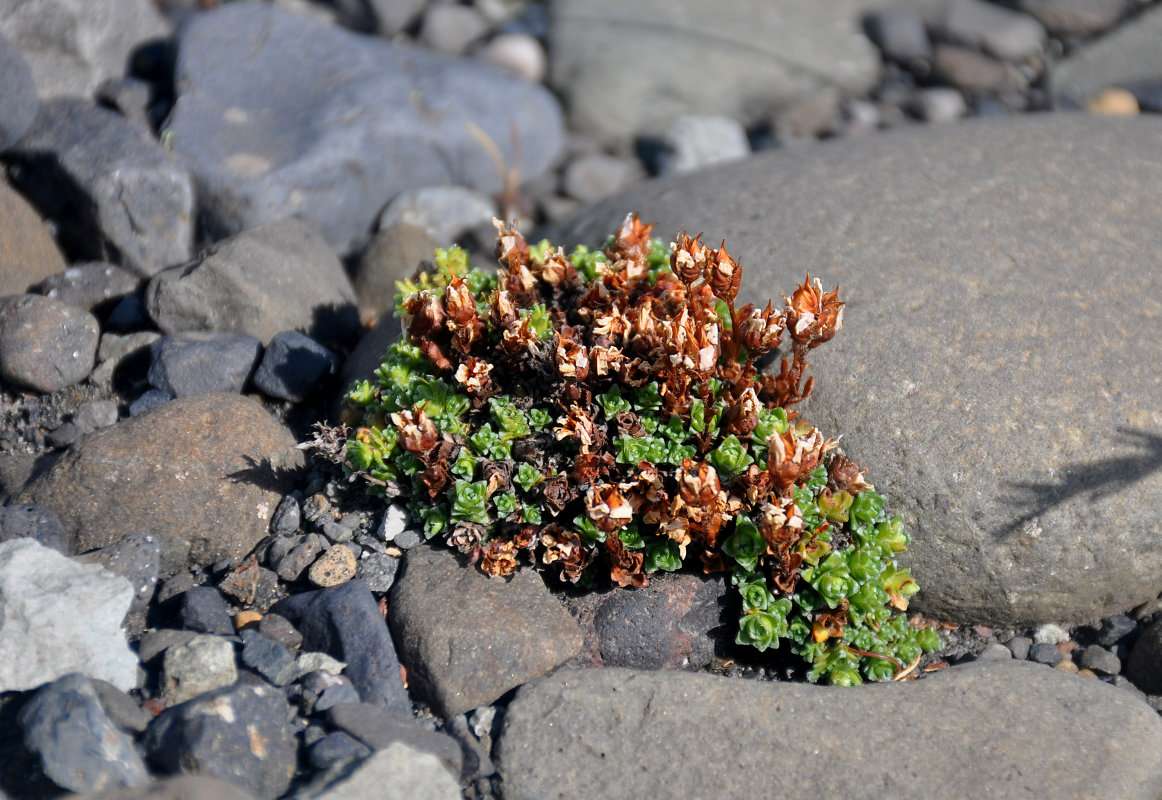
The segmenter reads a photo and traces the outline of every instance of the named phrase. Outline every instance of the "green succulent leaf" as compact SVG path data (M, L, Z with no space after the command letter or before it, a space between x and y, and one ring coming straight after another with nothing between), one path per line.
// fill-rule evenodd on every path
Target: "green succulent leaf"
M722 476L729 478L744 472L754 461L742 443L734 434L730 434L714 449L708 453L707 459Z
M532 488L543 480L541 472L527 462L520 462L512 481L522 488L525 492L529 492Z
M817 567L813 567L803 570L802 575L816 591L827 606L833 609L858 588L857 582L850 574L844 554L837 552L833 552Z
M625 547L632 550L638 550L645 547L645 541L637 526L631 523L631 524L619 530L617 535Z
M493 496L492 501L497 511L499 517L505 518L516 513L520 506L515 494L509 493L498 493Z
M477 459L472 453L469 448L461 447L459 454L449 470L455 475L467 481L471 481L475 473L475 467Z
M766 550L766 543L754 522L744 515L735 516L735 531L722 543L722 550L746 570L752 572L756 569L759 556Z
M511 440L532 434L528 416L511 401L506 398L498 397L492 397L489 401L492 422L499 431L499 436L504 440Z
M469 521L481 524L488 524L487 502L488 500L487 485L485 481L470 482L459 480L455 484L451 517L452 521Z
M528 413L529 419L533 427L539 431L545 431L553 422L553 418L551 414L543 409L535 407L530 409Z
M581 539L584 544L589 545L605 541L606 536L605 532L598 529L590 519L585 515L581 515L574 518L573 522Z
M619 386L615 384L610 390L603 394L596 397L597 402L601 405L607 419L612 419L616 414L630 410L631 406L630 402L623 397Z
M637 411L642 412L657 412L661 407L661 396L659 392L659 387L657 383L651 382L634 392L634 406Z
M677 543L667 538L660 538L645 543L645 555L643 565L646 573L652 573L658 570L669 571L675 571L681 568L682 562L679 547Z
M779 639L787 635L789 627L787 617L791 610L791 601L786 598L782 598L769 606L767 610L753 610L746 613L739 619L739 629L735 643L754 646L760 652L778 645Z

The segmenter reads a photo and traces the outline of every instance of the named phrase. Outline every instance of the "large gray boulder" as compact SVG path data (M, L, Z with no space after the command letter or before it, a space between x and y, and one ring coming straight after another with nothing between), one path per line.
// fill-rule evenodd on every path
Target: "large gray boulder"
M985 797L1008 800L1065 797L1157 798L1162 792L1162 722L1149 706L1123 690L1030 663L993 661L964 666L921 681L851 688L740 681L704 674L621 670L564 670L519 690L507 712L499 746L499 765L507 798L565 800L596 797L751 798L756 796L811 800L821 797Z
M451 58L363 36L284 13L262 3L232 3L193 18L179 33L176 72L177 100L166 130L198 179L203 214L214 235L227 235L268 220L293 215L310 221L336 250L349 253L366 240L378 211L399 192L418 186L456 183L491 192L505 188L488 148L493 147L526 179L543 172L562 147L563 127L558 103L546 90L474 61Z
M1055 93L1081 103L1110 86L1134 87L1138 84L1156 84L1162 80L1162 48L1159 43L1162 32L1162 7L1155 7L1145 11L1130 24L1124 25L1111 33L1072 51L1069 56L1056 65L1051 74L1052 84Z
M609 141L625 141L640 133L658 135L669 121L685 114L722 115L750 122L825 85L859 93L872 87L879 76L879 57L873 45L860 31L860 13L875 3L864 0L722 0L710 4L699 0L649 0L627 3L616 0L554 0L550 4L550 81L563 97L572 129Z
M818 387L803 412L868 469L868 478L890 498L890 510L903 514L914 539L903 557L923 588L913 606L939 618L1004 624L1095 619L1133 607L1162 591L1162 522L1156 508L1162 489L1162 343L1162 273L1156 266L1162 243L1162 183L1157 180L1157 146L1162 124L1152 119L1114 120L1077 115L1043 115L902 132L757 158L687 177L645 184L544 233L560 244L601 242L628 210L638 210L668 238L681 227L725 242L745 267L743 294L750 300L779 299L810 272L848 302L845 329L810 358Z

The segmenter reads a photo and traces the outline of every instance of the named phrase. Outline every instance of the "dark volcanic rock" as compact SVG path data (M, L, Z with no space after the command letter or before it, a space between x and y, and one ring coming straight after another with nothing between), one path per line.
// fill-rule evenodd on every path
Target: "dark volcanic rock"
M1152 266L1162 243L1162 184L1152 178L1159 124L1153 119L1108 119L1077 115L1033 115L1015 119L980 120L935 131L902 131L791 154L778 153L682 178L647 183L543 233L560 245L601 242L628 210L638 210L665 237L684 227L722 240L744 264L743 299L762 302L799 284L808 270L848 301L844 330L810 358L817 388L802 412L828 435L843 435L843 448L868 470L868 478L889 497L889 511L902 514L913 539L904 556L922 588L913 606L932 615L970 622L1089 621L1156 598L1162 588L1162 520L1152 511L1162 490L1162 420L1157 409L1162 357L1162 274Z
M151 362L147 379L153 387L173 397L183 397L214 392L241 393L258 360L262 347L258 339L243 333L189 332L164 336L151 344Z
M0 298L0 378L17 386L47 393L78 383L92 370L99 340L99 327L96 319L86 311L56 300L36 295L16 295Z
M389 616L403 662L408 666L409 679L449 717L495 701L510 689L549 672L581 651L582 635L576 623L549 592L539 574L531 570L519 570L507 580L491 579L476 568L464 568L451 550L422 546L409 550L401 575L390 593Z

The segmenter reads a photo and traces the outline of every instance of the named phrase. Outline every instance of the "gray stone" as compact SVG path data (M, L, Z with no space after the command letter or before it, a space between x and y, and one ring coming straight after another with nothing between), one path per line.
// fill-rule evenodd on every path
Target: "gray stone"
M309 337L297 331L283 331L272 338L253 377L254 386L268 396L278 399L300 402L315 391L325 389L330 380L338 373L339 359L333 352Z
M151 115L151 110L157 90L154 84L136 77L123 77L106 80L96 89L95 98L100 105L114 110L129 121L146 130L154 129L154 119Z
M293 534L298 530L301 520L301 509L298 498L292 493L281 500L271 521L271 532L277 535Z
M600 152L583 155L570 161L565 170L562 180L562 188L566 194L585 203L594 202L605 198L630 185L634 179L640 177L640 167L627 159Z
M244 637L244 644L241 655L242 662L276 686L285 686L298 676L294 657L287 649L256 631L246 631Z
M368 586L369 590L375 593L384 593L389 591L394 582L399 566L400 560L394 556L384 553L364 554L358 564L357 577L362 579Z
M419 43L431 50L449 55L464 55L472 43L481 38L487 32L488 24L482 15L474 8L470 6L437 3L429 5L425 12L419 31Z
M356 330L355 295L338 258L310 225L297 219L283 219L264 224L220 242L192 266L166 271L152 280L146 289L146 305L152 319L166 334L187 331L232 331L249 334L266 343L283 330L298 329L321 341L346 339Z
M402 223L422 229L442 247L453 243L465 232L482 224L486 224L499 213L495 202L482 192L462 186L449 185L445 186L426 186L401 192L388 203L378 218L377 227L382 230Z
M148 411L164 404L173 399L172 395L166 392L155 389L149 389L130 404L129 409L129 413L131 417L136 417Z
M936 123L954 122L967 114L967 105L961 93L955 89L943 87L933 87L918 91L915 96L913 106L917 116L927 122Z
M139 657L143 664L147 664L170 648L176 646L185 645L197 635L194 631L179 630L166 628L161 628L147 632L139 639L137 644Z
M137 678L137 658L127 645L121 625L134 593L127 580L96 565L80 564L27 538L0 543L0 651L11 655L0 661L0 691L18 691L34 688L76 670L108 681L124 691L134 688Z
M83 800L256 800L253 795L228 782L201 775L183 775L164 779L133 789L122 789L106 791L96 795L86 795Z
M53 275L65 270L66 266L64 259L47 227L38 213L23 196L12 189L5 180L0 180L0 295L21 294Z
M173 397L183 397L211 393L241 393L263 349L258 339L243 333L194 331L163 336L150 346L151 358L148 379L153 387Z
M1028 637L1020 636L1015 636L1005 642L1005 646L1010 650L1014 659L1019 660L1025 660L1028 656L1033 643Z
M127 357L145 352L149 346L160 338L160 334L155 331L141 331L136 333L120 334L106 332L101 337L97 355L99 361L104 362L109 361L118 362Z
M152 0L3 0L0 4L0 34L7 36L23 53L41 98L65 95L88 96L105 79L123 76L132 51L148 40L164 38L169 35L169 27Z
M1006 69L1003 63L974 49L956 45L940 44L935 49L932 62L933 77L937 80L949 83L962 90L972 92L994 90L1006 81Z
M342 703L333 706L327 710L327 721L332 727L346 731L375 750L383 750L400 741L436 756L447 770L458 777L461 773L462 753L458 742L449 735L420 727L414 720L403 718L384 709L365 703Z
M1158 45L1162 32L1162 7L1150 7L1135 18L1133 24L1125 25L1107 35L1076 49L1054 67L1051 73L1051 85L1055 94L1069 98L1080 103L1112 86L1124 86L1140 82L1157 81L1162 74L1162 49Z
M1111 647L1120 642L1138 627L1136 622L1130 617L1124 614L1117 614L1106 618L1102 623L1097 636L1097 643L1105 647Z
M222 578L218 585L220 592L234 599L235 603L263 613L281 597L283 592L280 586L277 574L270 570L259 566L257 559L252 556Z
M234 648L230 641L222 637L208 634L197 634L186 643L172 646L165 650L161 680L163 697L170 706L182 703L212 690L233 685L238 677L235 661Z
M409 550L415 547L425 540L422 532L416 529L408 528L398 534L392 541L395 546L403 550Z
M581 3L558 0L550 3L549 57L551 82L564 99L572 129L608 141L625 142L642 133L659 136L671 119L688 114L722 115L753 123L802 95L827 84L857 95L871 88L878 78L879 58L875 48L860 31L860 14L865 8L884 5L863 0L834 0L825 5L805 0L732 0L710 4L689 0L653 0L626 4L617 0ZM614 57L594 57L597 53L618 55Z
M667 126L664 136L664 142L669 151L662 163L662 174L679 174L708 166L742 159L751 153L745 129L735 120L721 116L681 116Z
M941 16L936 25L944 35L956 42L981 49L1002 59L1016 61L1039 52L1047 37L1044 27L1031 16L981 0L949 0L943 7Z
M398 536L406 530L409 524L409 513L403 504L392 504L387 506L376 532L377 537L386 542L393 542Z
M190 702L168 709L157 717L146 733L143 744L151 759L167 772L179 772L220 778L263 798L275 798L287 790L296 765L296 744L287 722L290 710L282 691L268 686L235 686L212 691Z
M75 259L110 260L145 278L189 258L194 226L194 199L192 178L175 157L159 145L150 133L109 110L76 98L62 98L43 103L32 128L8 154L21 168L14 174L17 185L25 188L28 198L59 225L58 238Z
M25 746L38 757L45 775L60 788L73 792L89 792L124 786L139 786L149 782L149 775L131 737L116 728L105 714L96 691L83 673L75 672L64 676L41 689L20 711L18 720L22 728Z
M209 223L224 235L292 213L312 223L335 249L345 253L359 249L378 211L399 192L419 186L455 183L490 192L503 190L504 180L490 154L493 149L525 178L535 177L547 168L561 147L563 121L555 100L547 91L487 66L388 43L285 15L260 4L229 4L193 19L179 34L177 72L178 98L167 129L198 179L203 207ZM252 79L236 80L241 71Z
M1030 646L1028 657L1029 660L1040 664L1045 664L1053 667L1063 659L1060 650L1054 645L1042 642L1037 642Z
M46 442L53 447L61 448L69 446L80 439L82 432L78 426L71 422L65 422L59 426L46 436Z
M851 797L874 796L929 797L934 790L951 797L1029 798L1079 796L1154 798L1162 791L1162 723L1145 703L1102 684L1018 661L984 661L960 666L920 681L884 684L855 689L772 682L743 682L705 674L611 670L562 671L520 690L507 711L498 753L506 797L555 799L593 797L750 798L758 785L766 796L785 798ZM763 731L762 735L739 741L739 731ZM884 742L913 742L909 748L884 747ZM998 714L996 709L1020 707L1020 714ZM1086 725L1076 725L1078 709L1085 709Z
M375 599L362 581L356 579L334 587L293 595L275 606L274 611L285 617L303 633L304 646L326 652L346 662L346 673L364 701L408 717L411 713L411 703L403 684L394 643Z
M131 609L142 612L147 608L155 593L160 574L161 544L157 536L147 532L135 531L126 534L107 546L86 554L85 558L100 564L113 573L124 576L133 587L134 595Z
M39 103L30 70L21 53L4 35L0 32L0 152L5 151L19 140L31 126L37 114Z
M549 672L581 651L582 635L578 625L549 592L539 574L531 570L520 570L507 580L493 580L476 568L465 568L451 550L421 546L408 552L402 573L393 586L388 605L390 623L411 683L447 717L492 703L512 688Z
M821 137L834 132L842 103L842 94L832 87L823 87L780 110L774 117L772 126L775 137L779 143L790 143L800 140Z
M724 652L723 631L728 630L735 620L725 611L728 606L726 581L720 576L706 578L697 575L660 573L652 577L648 587L630 592L614 590L602 594L590 593L568 598L567 605L580 624L586 636L585 665L650 669L698 669L710 662L716 651Z
M107 682L99 679L90 679L89 682L96 694L103 710L109 720L121 729L135 733L143 732L154 716L139 706L137 702L127 693Z
M266 535L270 517L303 460L290 433L254 401L237 395L211 394L177 399L112 427L89 435L61 456L49 470L30 481L23 489L22 501L41 503L53 509L75 539L76 552L108 546L130 531L147 530L161 542L161 571L171 575L191 563L207 565L229 556L240 560Z
M867 17L866 24L869 34L886 58L906 64L916 59L925 59L931 56L932 48L926 30L923 16L917 8L905 6L897 6L873 10Z
M994 642L986 645L977 657L978 660L1000 660L1004 661L1013 659L1013 654L1011 650L1004 645Z
M297 581L326 548L326 544L322 537L306 538L272 563L275 571L279 577L286 581Z
M67 556L71 554L70 538L64 530L60 520L50 508L34 504L23 504L0 507L0 543L15 539L27 538Z
M1079 655L1075 660L1079 667L1091 670L1098 673L1108 675L1118 675L1121 671L1121 662L1117 655L1102 646L1094 644L1082 649Z
M318 770L325 770L342 762L360 760L372 754L373 750L346 732L338 731L326 735L309 746L308 758L312 767Z
M89 433L102 428L110 427L118 421L118 413L117 404L111 400L96 400L82 404L73 415L73 422L80 428L83 433Z
M353 279L354 287L359 303L361 320L370 325L379 320L390 319L395 308L396 282L411 278L424 261L431 265L435 248L447 246L451 240L436 239L425 230L405 222L396 222L378 231L364 249ZM382 358L382 350L376 357ZM344 388L349 384L341 383Z
M59 301L37 295L14 295L0 298L0 378L16 386L46 393L78 383L86 377L93 368L99 337L99 326L96 319L86 311Z
M462 796L459 784L434 756L409 746L401 742L397 742L361 761L341 766L333 773L325 773L320 785L298 795L302 800L349 800L353 798L375 797L381 800L457 800Z
M1018 0L1017 7L1042 23L1052 35L1065 37L1083 36L1104 32L1135 7L1133 0Z
M367 0L367 4L376 20L378 33L385 37L390 37L400 32L416 19L426 4L427 0Z
M259 632L264 636L279 644L293 654L297 654L302 644L303 639L302 635L286 618L274 613L269 613L264 615L259 624Z
M141 281L137 276L125 269L105 262L91 262L73 265L64 271L48 278L37 287L38 293L87 310L104 306L135 292Z
M646 183L539 233L564 246L600 243L632 208L663 231L703 230L714 243L722 239L745 266L742 300L761 302L797 286L807 269L849 302L844 330L810 358L817 388L801 412L868 469L868 479L886 493L890 513L901 513L913 538L902 558L922 588L912 605L932 617L1017 627L1046 620L1091 621L1142 603L1162 593L1162 522L1152 510L1162 489L1159 455L1162 420L1157 411L1162 314L1150 298L1162 296L1162 275L1152 268L1162 230L1145 210L1162 207L1162 185L1150 177L1156 157L1156 123L1148 119L1109 119L1080 115L1029 115L1014 119L974 120L936 131L903 130L792 153L772 153L692 177ZM1121 307L1124 286L1146 303L1140 314Z
M222 635L229 635L235 633L229 606L220 592L212 586L195 586L186 591L182 596L180 615L183 628L203 633Z
M357 691L349 683L338 683L325 688L321 691L312 707L314 713L324 712L340 704L359 704L360 700ZM379 711L378 707L368 706ZM394 714L391 719L398 719Z

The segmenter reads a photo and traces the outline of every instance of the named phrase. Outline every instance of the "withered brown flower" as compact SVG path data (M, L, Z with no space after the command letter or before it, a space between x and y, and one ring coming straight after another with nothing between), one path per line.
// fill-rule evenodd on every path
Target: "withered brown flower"
M439 439L439 434L435 425L427 416L421 404L415 411L405 410L391 414L391 420L400 432L400 444L409 452L416 454L425 454L436 446Z
M633 508L621 493L617 484L591 485L585 496L586 509L590 520L602 531L611 532L624 527L633 520Z

